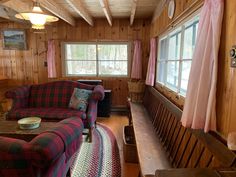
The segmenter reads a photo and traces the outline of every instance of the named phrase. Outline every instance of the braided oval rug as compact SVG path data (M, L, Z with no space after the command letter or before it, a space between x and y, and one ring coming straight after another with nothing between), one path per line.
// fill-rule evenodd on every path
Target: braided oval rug
M94 129L93 134L93 138L92 143L89 143L85 141L82 144L79 153L78 153L74 156L75 160L75 161L71 168L71 173L72 177L120 177L121 175L121 169L119 151L118 147L117 142L111 130L104 126L105 125L98 124L96 129Z

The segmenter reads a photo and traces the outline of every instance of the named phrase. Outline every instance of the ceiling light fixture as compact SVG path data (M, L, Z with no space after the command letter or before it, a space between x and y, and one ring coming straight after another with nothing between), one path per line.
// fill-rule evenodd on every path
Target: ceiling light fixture
M32 24L32 28L35 29L44 29L45 27L45 23L50 22L54 22L60 20L57 17L47 14L46 13L42 11L38 2L34 2L33 8L32 11L28 12L22 12L15 15L16 18L20 19L29 20Z

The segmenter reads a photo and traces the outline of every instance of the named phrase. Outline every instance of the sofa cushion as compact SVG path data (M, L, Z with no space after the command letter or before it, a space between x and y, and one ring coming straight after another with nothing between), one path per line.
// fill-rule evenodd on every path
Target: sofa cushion
M73 117L75 116L84 119L86 118L86 114L85 112L67 108L45 108L39 107L37 108L25 108L17 109L13 111L8 113L8 119L20 119L23 117L28 117L35 116L40 117L44 120L51 121L49 120L55 121L64 119L69 117Z
M30 89L29 100L29 107L52 107L63 108L67 108L69 104L70 98L73 92L74 88L89 89L93 90L94 86L84 85L80 83L73 81L56 81L58 82L53 82L42 84L36 85L32 85Z
M69 107L75 109L86 112L87 107L88 103L88 99L89 99L92 93L92 91L90 90L75 88L74 89L74 90L70 100Z

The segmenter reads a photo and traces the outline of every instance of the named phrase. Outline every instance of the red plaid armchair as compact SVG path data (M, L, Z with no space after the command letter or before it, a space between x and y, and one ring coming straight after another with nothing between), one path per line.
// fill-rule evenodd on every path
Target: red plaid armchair
M13 99L13 105L11 109L7 114L6 118L12 120L20 119L24 117L36 116L40 117L44 120L51 121L56 121L64 119L68 117L75 116L81 118L84 124L84 127L89 129L90 139L92 134L91 131L94 127L97 116L97 105L98 101L104 99L104 88L100 85L95 86L79 83L75 81L57 81L48 83L36 85L24 86L6 92L5 96L8 98ZM92 90L92 96L89 101L88 107L86 112L73 109L69 108L69 102L74 89L74 88L78 88Z
M37 136L29 142L22 140L4 137L0 137L0 177L5 177L65 177L68 173L70 167L74 160L73 155L78 152L82 141L83 124L81 120L76 117L72 117L74 118L69 118L57 123L55 128L41 134Z

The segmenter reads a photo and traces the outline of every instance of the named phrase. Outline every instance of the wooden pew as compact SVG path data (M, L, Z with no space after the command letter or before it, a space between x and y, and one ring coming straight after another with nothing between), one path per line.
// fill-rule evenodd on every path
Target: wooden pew
M235 166L236 158L235 154L226 147L226 146L211 135L200 130L194 130L183 127L180 122L182 111L156 90L152 87L147 87L145 92L143 104L130 102L130 108L136 142L139 161L142 176L154 175L156 170L161 170L175 168L207 168L228 167Z

